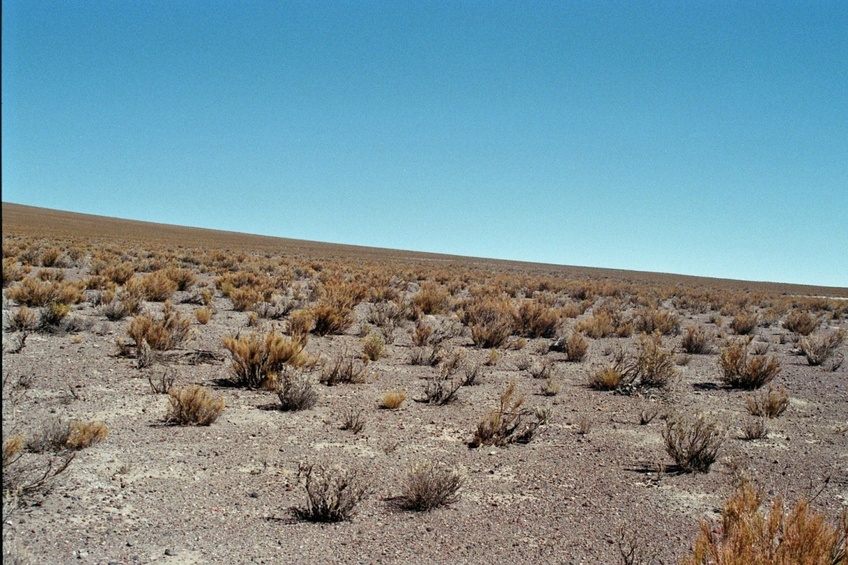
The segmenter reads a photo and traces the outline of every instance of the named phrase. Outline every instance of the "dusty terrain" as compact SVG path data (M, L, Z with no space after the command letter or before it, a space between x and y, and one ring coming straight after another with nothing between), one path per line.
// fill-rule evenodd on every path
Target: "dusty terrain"
M48 488L4 506L3 546L24 562L48 563L621 563L620 532L635 540L644 562L678 563L690 551L701 519L714 520L742 476L764 489L766 500L812 498L814 510L834 519L848 507L848 364L812 366L798 352L799 335L783 326L787 312L798 308L817 317L819 334L848 327L844 302L848 289L825 289L509 263L314 244L191 230L166 229L14 207L3 204L4 259L33 263L27 277L45 269L25 250L56 248L77 257L52 268L69 282L86 280L103 248L136 267L136 278L156 269L153 260L194 271L197 277L189 289L172 293L172 306L192 322L189 339L172 350L157 353L146 367L116 344L125 341L132 316L110 322L98 300L103 290L87 289L64 323L48 331L12 331L8 323L22 306L5 296L19 281L3 285L3 438L36 436L50 421L102 421L110 430L106 440L81 450ZM284 292L304 310L314 306L307 289L338 280L353 284L364 270L383 274L393 302L410 304L429 282L451 290L445 311L402 320L391 332L370 322L379 297L367 296L354 306L352 324L338 334L310 335L305 350L317 363L307 371L319 394L316 406L302 411L275 411L275 393L228 386L230 359L223 337L286 329L287 315L275 320L235 309L215 278L250 266L253 261L264 269L277 264L287 275ZM478 347L460 318L462 301L475 293L475 285L502 291L514 305L531 300L554 308L583 303L582 313L559 317L556 335L567 335L607 302L629 320L645 307L677 314L680 327L663 338L663 345L676 353L677 375L665 390L601 391L587 387L587 374L611 361L617 350L634 351L639 336L589 338L585 359L575 362L550 347L555 338L512 335L497 349ZM766 421L768 437L749 441L740 437L752 418L746 409L746 392L723 387L717 358L724 343L736 337L728 325L739 309L759 315L752 344L781 363L774 385L785 387L791 400L785 414ZM307 460L361 469L371 488L350 521L328 524L294 519L291 509L306 502L297 467ZM459 388L456 401L443 405L416 402L440 367L410 364L418 323L449 330L442 351L459 351L465 367L480 366L476 384ZM702 413L721 424L727 436L709 473L677 473L664 446L665 415ZM525 407L549 406L551 418L527 444L468 447L478 423L493 409L510 380L526 395ZM394 502L412 463L434 460L457 469L464 479L458 502L426 512L403 511ZM226 409L211 426L166 426L168 395L154 393L148 380L173 375L176 385L201 384L225 399ZM365 384L319 385L322 365L339 355L360 357L366 335L385 336L384 355L369 363ZM712 353L683 355L680 343L686 326L698 326L715 335ZM531 375L547 360L563 389L556 395L541 394L545 381ZM213 314L206 325L195 320L196 298L200 289L210 290ZM208 269L207 257L188 260L202 248L245 259ZM379 398L389 390L405 391L407 399L397 411L378 408ZM366 424L360 433L339 429L345 414L360 409ZM61 460L65 453L22 453L33 466ZM163 301L144 301L141 312L162 313ZM653 407L659 415L643 426L639 415Z

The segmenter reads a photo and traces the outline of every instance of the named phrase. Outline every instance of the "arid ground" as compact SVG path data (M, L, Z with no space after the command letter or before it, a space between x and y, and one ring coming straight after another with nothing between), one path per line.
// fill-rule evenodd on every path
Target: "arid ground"
M788 510L802 499L833 525L848 508L848 367L841 332L848 328L848 290L531 264L350 247L99 218L3 203L3 558L21 563L628 563L671 563L690 556L701 522L716 529L724 502L746 480L762 490L765 509L782 497ZM302 517L308 498L302 467L310 463L365 487L348 520L318 523ZM253 386L238 381L231 344L272 336L298 351ZM424 512L407 509L409 469L427 463L462 483L452 502ZM700 415L713 434L716 461L692 473L669 453L667 437ZM224 401L225 408L211 425L176 425L169 393L197 384ZM512 382L524 402L501 411L501 420L521 416L515 433L471 446ZM734 347L744 362L763 362L766 383L743 390L724 369ZM278 389L289 378L312 387L317 399L307 410L282 410ZM774 417L754 416L756 400L778 405L782 394L789 403ZM379 406L386 392L403 392L407 398L395 409Z

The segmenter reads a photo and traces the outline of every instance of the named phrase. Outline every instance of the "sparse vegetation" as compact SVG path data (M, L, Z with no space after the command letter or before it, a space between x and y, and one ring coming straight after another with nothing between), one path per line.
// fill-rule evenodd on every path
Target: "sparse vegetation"
M786 409L789 403L789 395L784 387L779 387L775 390L770 384L767 390L751 394L746 397L746 407L748 412L753 416L771 418L775 418L781 415Z
M138 315L133 318L127 332L130 338L134 341L136 348L140 348L144 342L152 349L158 351L165 351L173 349L179 346L188 338L191 324L189 319L183 317L175 310L166 306L161 317L155 317L150 314Z
M485 445L493 445L502 447L512 443L527 443L533 438L541 424L538 418L532 421L526 421L529 416L534 413L522 407L525 399L523 394L516 395L515 382L511 381L501 395L498 407L487 415L478 425L473 438L470 443L470 447L479 447Z
M275 391L280 402L280 410L287 411L293 411L310 409L317 403L318 395L310 378L298 369L289 366L285 366L276 380Z
M366 363L349 356L344 352L324 363L320 379L321 384L328 386L333 386L341 384L360 384L366 382L368 375Z
M304 352L305 341L287 337L275 331L271 331L262 336L255 334L232 337L224 337L223 344L232 356L231 371L234 385L250 388L274 388L278 373L288 365L295 367L301 367L309 362Z
M687 326L681 344L683 351L690 354L708 354L712 352L713 345L711 336L705 329L699 326Z
M814 366L818 366L823 364L834 355L837 349L843 342L845 338L845 331L841 329L824 334L813 334L801 339L799 346L809 365Z

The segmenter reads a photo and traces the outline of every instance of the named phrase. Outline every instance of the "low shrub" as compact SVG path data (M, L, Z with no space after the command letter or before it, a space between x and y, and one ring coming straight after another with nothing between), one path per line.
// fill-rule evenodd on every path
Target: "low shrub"
M748 390L757 389L771 382L780 371L780 365L776 356L754 355L749 354L749 341L741 340L730 344L722 349L719 359L719 366L722 372L722 381L726 386Z
M589 370L587 374L587 385L591 388L598 390L615 390L622 386L626 381L630 370L628 367L624 351L619 349L611 360L601 367L597 367Z
M675 313L665 310L646 308L641 308L635 317L634 322L636 330L643 333L652 334L659 331L661 335L671 335L679 333L680 323L680 317Z
M450 295L449 291L437 283L428 281L424 283L418 293L412 297L412 303L423 315L443 314L448 310L450 303Z
M11 331L23 331L23 332L35 330L39 324L39 318L35 311L24 305L18 309L9 317L8 324L8 329Z
M351 431L354 434L358 434L363 430L367 420L364 418L362 409L348 408L342 412L342 421L340 427L341 430Z
M204 306L199 308L194 311L194 315L197 322L203 325L208 324L214 312L212 308L208 306Z
M361 384L366 382L368 377L367 366L367 362L363 362L348 355L345 353L338 355L331 361L325 361L320 378L320 383L329 386L334 386L340 384Z
M770 384L768 389L757 393L751 394L746 397L746 406L747 410L751 415L759 417L775 418L781 415L786 409L789 403L789 395L784 386L774 390Z
M382 395L379 402L379 407L385 409L394 410L399 408L403 403L407 397L405 393L401 391L389 391Z
M566 356L566 360L570 362L581 362L585 357L588 350L588 344L582 334L578 332L572 332L568 339L564 340L563 349Z
M806 358L809 365L814 366L818 366L823 364L835 353L837 349L843 342L845 338L845 331L841 329L824 334L815 334L802 338L799 344L800 350Z
M207 426L215 422L226 406L223 398L217 397L207 388L195 385L182 388L173 388L168 392L169 398L169 409L166 418L166 422L182 426L190 425Z
M744 482L723 506L720 524L714 524L706 520L700 521L700 532L694 543L692 554L683 561L684 565L799 564L819 564L838 565L846 563L848 543L848 513L843 512L839 521L834 525L827 523L825 517L810 510L810 502L801 498L790 511L784 511L783 498L777 498L767 512L761 511L763 493L748 482Z
M554 310L544 305L534 301L525 301L518 308L514 315L515 334L530 338L540 338L538 337L550 338L555 335L560 321L558 313Z
M371 361L376 361L385 353L385 343L383 339L377 335L372 334L363 340L362 344L363 356Z
M537 415L527 409L522 408L525 398L523 394L516 395L515 382L511 380L500 397L498 407L492 411L479 423L469 446L474 448L486 445L493 445L502 447L512 443L528 443L534 436L542 422ZM525 421L532 414L536 415L535 421Z
M708 354L712 352L713 343L713 339L709 333L703 328L699 326L687 326L681 344L683 351L690 354Z
M143 295L146 300L154 302L163 302L171 298L177 290L177 283L172 280L165 271L160 270L145 275L139 279Z
M450 468L432 461L417 463L406 474L402 495L400 497L400 504L402 508L414 511L427 511L454 503L459 500L459 491L464 481L456 469Z
M371 489L365 480L363 473L355 469L309 463L302 463L299 467L298 477L305 486L307 499L305 506L293 508L293 513L299 519L315 522L337 522L350 520L354 514L356 506L368 495Z
M701 414L692 419L688 419L678 416L668 418L663 433L663 437L667 453L672 457L681 472L701 472L706 473L717 458L717 454L724 441L725 435L717 423L708 420Z
M313 322L312 332L320 336L335 334L341 334L353 324L353 309L329 303L320 303L311 309L311 315Z
M815 330L819 323L818 318L805 311L797 310L791 310L786 316L783 322L783 327L790 331L803 336L809 335Z
M166 306L161 317L155 317L151 314L138 315L133 318L127 331L128 335L135 343L137 349L141 348L144 341L154 351L165 351L173 349L182 344L189 336L191 323L189 319L181 316L178 311Z
M749 311L742 311L734 316L730 324L730 328L738 335L748 335L756 328L759 323L760 319L756 313Z
M637 343L637 351L628 373L628 378L632 382L638 379L640 386L651 388L665 388L677 374L672 350L663 347L662 335L659 330L649 336L642 333Z
M280 402L280 410L287 411L294 411L310 409L317 403L318 395L310 378L301 372L292 368L286 366L281 372L277 379L275 391Z
M233 385L251 388L275 388L277 374L287 366L302 367L309 362L304 350L306 342L288 337L272 330L263 336L256 334L223 338L223 344L230 353L232 358L231 369Z
M511 302L505 299L484 298L472 301L464 306L461 315L462 322L470 328L472 340L476 346L484 348L494 348L502 346L513 332L514 326L514 310Z
M743 425L741 439L746 441L750 441L767 438L768 431L764 418L752 418Z

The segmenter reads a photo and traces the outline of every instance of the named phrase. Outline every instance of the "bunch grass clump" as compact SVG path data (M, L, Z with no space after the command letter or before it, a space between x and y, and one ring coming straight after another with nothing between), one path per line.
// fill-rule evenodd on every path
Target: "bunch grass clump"
M814 366L818 366L823 364L834 354L845 339L845 330L841 329L824 334L813 334L801 339L799 346L809 365Z
M746 398L746 406L747 410L751 415L759 417L775 418L781 415L787 409L789 402L789 394L783 386L776 389L769 385L767 390L748 395Z
M534 436L539 426L542 422L538 417L532 422L525 419L533 413L529 410L522 407L525 399L524 394L516 394L516 386L514 381L510 381L500 397L498 407L492 411L479 423L469 446L473 448L488 445L503 447L513 443L528 443Z
M699 326L687 326L681 342L682 351L691 354L707 354L711 353L713 345L711 336L705 329Z
M262 336L254 333L241 336L223 337L223 344L232 356L231 370L232 376L231 380L235 385L250 388L274 388L278 373L288 365L295 367L303 367L309 362L304 350L306 344L304 340L289 338L276 331L271 331Z
M746 565L763 564L844 565L848 559L848 513L844 512L835 524L828 523L825 516L810 509L810 502L804 499L799 500L793 508L785 511L783 498L777 498L766 512L762 510L763 493L749 482L744 482L723 506L720 523L715 525L705 519L701 521L699 534L695 541L692 554L683 561L684 565Z
M169 399L169 409L166 418L166 422L182 426L194 425L199 426L208 426L215 422L226 406L223 398L217 397L207 388L197 385L192 385L187 387L177 388L172 388L168 391Z
M158 318L149 313L133 317L127 332L129 336L135 343L137 349L142 348L142 344L146 343L152 350L165 351L173 349L179 346L188 338L191 324L190 320L180 315L179 312L170 307L170 303L166 303L162 316Z
M277 378L275 391L280 402L280 410L287 411L294 411L310 409L317 403L318 398L318 394L311 379L300 371L287 365L281 372Z
M381 396L379 403L380 408L391 410L395 410L399 408L407 398L406 393L402 391L388 391Z

